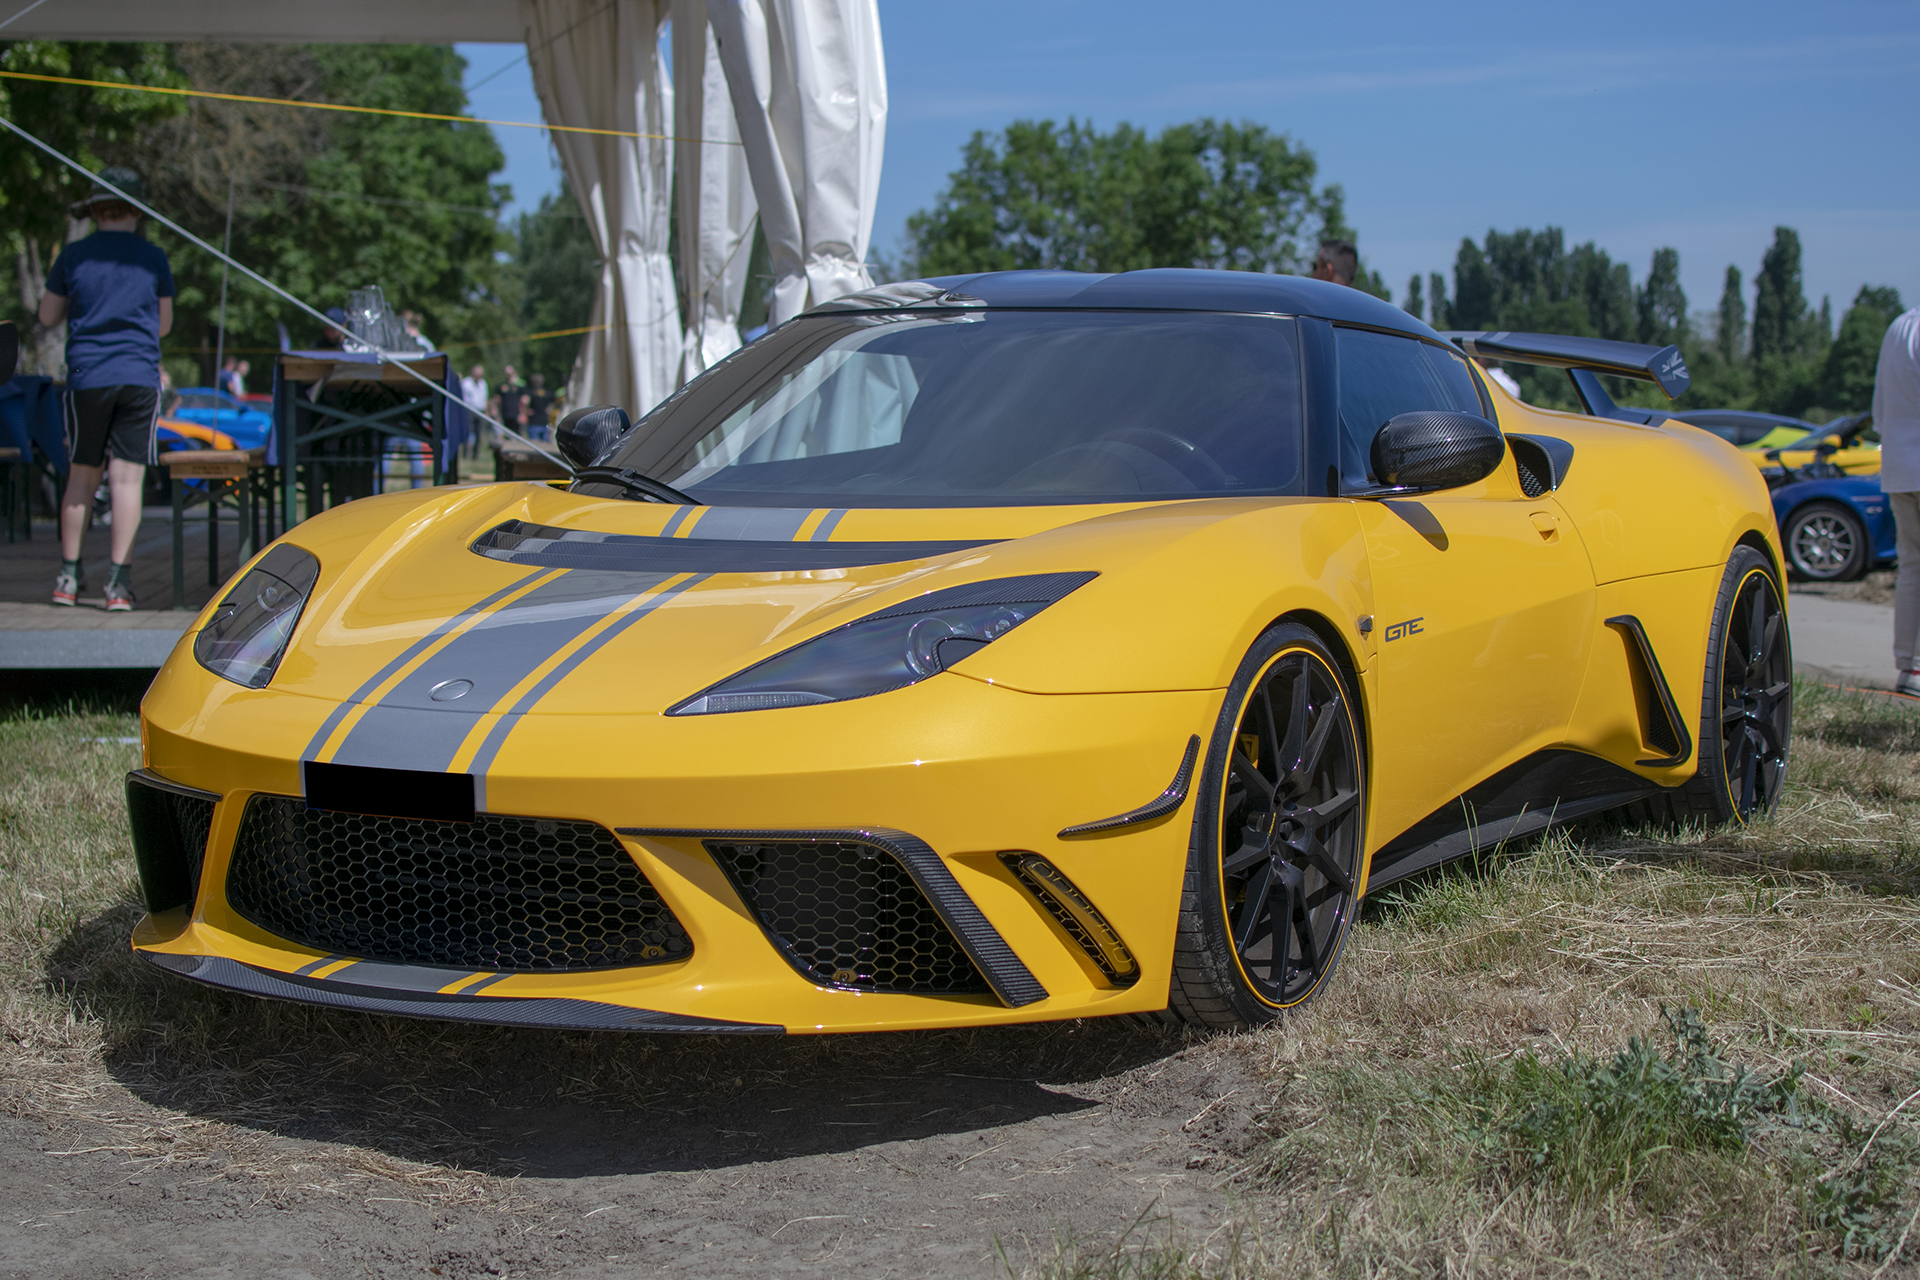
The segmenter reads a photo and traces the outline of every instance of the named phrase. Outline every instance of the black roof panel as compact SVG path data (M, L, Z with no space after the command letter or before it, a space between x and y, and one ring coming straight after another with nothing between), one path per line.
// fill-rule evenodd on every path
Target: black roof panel
M1047 309L1090 309L1192 310L1302 315L1396 331L1437 340L1435 331L1405 311L1357 289L1298 276L1254 272L1163 268L1108 274L1055 271L1015 271L931 278L928 284L996 306Z

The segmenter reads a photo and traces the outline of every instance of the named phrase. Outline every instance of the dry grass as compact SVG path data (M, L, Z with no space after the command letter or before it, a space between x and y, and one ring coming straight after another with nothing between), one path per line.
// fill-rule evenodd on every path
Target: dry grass
M1264 1131L1237 1167L1210 1171L1230 1205L1211 1236L1149 1217L1112 1245L1112 1223L1083 1223L1046 1257L1008 1257L1006 1270L1056 1277L1816 1275L1915 1276L1920 1226L1894 1251L1920 1203L1920 711L1889 700L1802 686L1789 793L1775 818L1744 831L1667 834L1587 824L1387 893L1368 905L1331 994L1282 1025L1220 1044L1262 1082ZM0 712L0 1111L129 1158L246 1182L261 1194L404 1195L443 1206L514 1211L524 1194L469 1118L474 1109L560 1102L637 1109L659 1094L662 1078L717 1105L754 1091L813 1089L837 1074L980 1070L1066 1080L1169 1054L1179 1038L1091 1026L981 1035L840 1038L782 1045L549 1035L353 1017L223 995L155 975L128 955L124 937L138 913L120 796L136 726L125 708L50 707L43 702ZM1715 1056L1684 1053L1662 1023L1661 1010L1698 1010ZM1728 1102L1736 1069L1773 1092ZM1634 1036L1659 1050L1616 1062Z
M1666 834L1587 824L1382 895L1354 933L1336 989L1307 1012L1245 1041L1272 1087L1271 1142L1240 1182L1241 1210L1209 1241L1144 1223L1125 1247L1090 1251L1067 1242L1033 1270L1047 1276L1915 1275L1920 1228L1893 1257L1920 1197L1920 901L1920 711L1889 700L1802 686L1790 790L1775 818L1740 832ZM1656 1130L1639 1148L1576 1135L1516 1154L1515 1133L1568 1122L1566 1076L1608 1066L1635 1036L1666 1041L1661 1010L1698 1009L1726 1065L1739 1064L1764 1082L1800 1074L1785 1113L1754 1116L1745 1141L1714 1146ZM1606 1087L1573 1100L1592 1110Z

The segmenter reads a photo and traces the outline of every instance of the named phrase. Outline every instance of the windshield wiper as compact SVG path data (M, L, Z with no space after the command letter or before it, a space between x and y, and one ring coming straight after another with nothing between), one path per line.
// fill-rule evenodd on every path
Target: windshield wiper
M662 482L631 469L607 466L589 466L576 471L572 478L575 483L588 482L615 484L649 501L685 505L703 505L700 501Z

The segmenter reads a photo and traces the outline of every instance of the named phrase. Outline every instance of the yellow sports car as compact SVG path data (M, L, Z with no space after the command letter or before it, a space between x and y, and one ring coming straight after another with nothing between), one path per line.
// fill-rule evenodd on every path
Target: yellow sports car
M511 1025L749 1034L943 1027L1166 1011L1207 1028L1261 1024L1327 984L1363 894L1477 848L1620 805L1655 820L1741 821L1775 804L1789 747L1789 652L1777 535L1764 483L1733 447L1702 430L1534 410L1487 383L1469 355L1647 378L1678 395L1687 377L1677 351L1527 334L1440 336L1402 311L1349 288L1281 275L1156 270L1106 276L1031 271L889 285L816 308L734 354L629 427L617 408L577 410L559 433L575 479L423 489L353 502L295 527L248 565L184 637L142 704L144 763L127 792L148 912L132 943L153 965L217 987L334 1007Z

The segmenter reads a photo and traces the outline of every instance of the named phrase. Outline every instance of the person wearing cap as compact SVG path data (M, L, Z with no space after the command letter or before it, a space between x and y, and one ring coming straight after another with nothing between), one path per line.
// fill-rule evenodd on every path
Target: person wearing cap
M111 494L110 574L103 594L108 611L127 611L134 605L129 564L141 517L145 468L156 459L156 423L160 408L160 339L171 330L175 287L166 253L139 234L140 212L122 196L144 197L141 176L127 168L109 167L87 197L69 208L74 217L91 217L95 232L64 247L50 270L39 304L39 319L44 326L67 322L65 419L70 468L60 513L62 562L52 594L53 604L73 606L82 588L81 550L94 495L105 472Z

